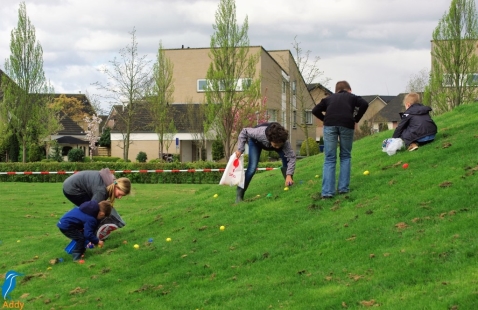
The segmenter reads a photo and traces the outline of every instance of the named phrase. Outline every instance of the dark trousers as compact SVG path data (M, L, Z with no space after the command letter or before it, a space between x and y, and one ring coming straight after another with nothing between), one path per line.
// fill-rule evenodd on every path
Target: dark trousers
M69 230L60 229L61 232L67 237L75 241L76 241L75 247L72 251L73 260L79 260L84 253L85 251L85 244L86 240L84 236L83 231L81 231L77 229L67 229Z
M253 177L256 172L260 158L261 153L263 149L262 145L253 139L249 139L248 144L249 148L249 152L248 165L245 174L244 191L247 189ZM274 149L275 152L277 152L282 161L282 167L286 169L288 165L288 161L282 149Z
M91 201L91 196L90 198L87 194L79 195L73 195L67 194L63 189L63 192L66 198L76 206L80 206L83 203L89 201Z

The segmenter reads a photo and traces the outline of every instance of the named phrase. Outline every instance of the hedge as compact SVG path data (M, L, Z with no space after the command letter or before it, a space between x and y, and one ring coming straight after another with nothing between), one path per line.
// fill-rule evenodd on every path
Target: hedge
M0 172L36 172L47 171L51 172L64 171L99 170L103 168L108 168L115 171L136 170L163 170L216 169L225 168L225 163L207 162L202 161L200 162L190 162L182 163L178 162L168 163L108 162L90 162L86 163L76 162L44 162L20 163L0 163ZM127 177L134 183L142 183L155 184L159 183L188 184L212 184L219 183L223 172L184 172L174 173L170 172L154 173L131 173L115 172L116 178L123 177ZM6 175L2 174L0 177L0 182L62 182L72 174L47 174L43 175L39 174L25 175ZM269 162L259 163L259 168L274 167L280 167L282 162Z

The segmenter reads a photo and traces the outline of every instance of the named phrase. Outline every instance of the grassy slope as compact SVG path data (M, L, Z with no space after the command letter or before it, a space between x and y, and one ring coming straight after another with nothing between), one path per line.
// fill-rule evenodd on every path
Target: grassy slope
M401 152L391 157L381 151L381 141L391 136L391 130L354 143L351 194L331 200L314 200L321 185L322 155L299 160L293 187L285 192L280 171L265 172L256 175L246 196L250 201L234 206L235 188L213 185L134 185L134 193L116 204L128 226L113 233L103 249L88 250L85 265L73 264L63 251L69 241L55 229L58 218L71 207L61 193L61 184L17 183L0 183L2 201L0 223L0 274L12 270L24 273L12 294L13 299L25 302L25 309L257 309L274 308L297 309L340 309L346 306L350 309L378 305L385 309L447 309L457 305L459 309L474 309L478 303L477 289L478 263L476 235L477 176L478 164L476 149L478 134L474 115L478 114L478 105L458 107L455 111L435 118L440 130L436 141L413 152ZM48 268L50 258L63 257L66 261ZM409 169L401 169L404 162L409 164ZM363 170L370 170L370 175L364 177ZM141 249L133 250L133 244L139 244ZM221 225L226 225L225 231L218 230Z

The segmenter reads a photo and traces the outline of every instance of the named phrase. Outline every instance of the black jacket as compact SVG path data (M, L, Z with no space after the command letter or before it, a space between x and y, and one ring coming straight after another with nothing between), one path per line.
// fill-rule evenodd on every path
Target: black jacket
M429 114L432 110L430 107L418 103L411 105L405 112L401 113L400 112L401 120L394 132L393 138L401 138L405 143L407 147L413 142L428 135L432 135L437 133L437 126L431 118Z
M324 126L341 126L352 129L356 128L354 123L358 123L368 108L368 103L362 98L346 91L340 91L340 92L330 95L320 101L321 102L312 109L312 114L324 122ZM323 112L327 113L324 116Z

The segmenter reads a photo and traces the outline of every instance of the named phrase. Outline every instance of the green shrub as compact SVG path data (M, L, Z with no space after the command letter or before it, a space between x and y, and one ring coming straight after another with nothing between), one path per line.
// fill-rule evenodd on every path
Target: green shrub
M307 156L306 142L308 144L309 148L309 156L319 154L319 148L316 142L313 138L309 137L308 139L302 142L300 150L300 156Z
M262 151L259 159L259 162L268 162L269 160L269 152L267 151Z
M271 158L275 159L279 159L279 154L275 151L268 151L268 156Z
M145 163L147 160L147 154L144 152L140 151L137 156L136 159L137 162Z
M93 161L98 162L117 162L121 159L119 157L115 157L101 156L93 156Z
M53 152L49 155L49 159L51 159L58 162L62 162L63 160L62 151L60 145L55 141L52 143L53 147Z
M225 156L224 147L222 141L218 140L215 140L213 143L212 148L212 152L213 160L215 160L215 161L223 159Z
M84 160L84 152L83 150L78 148L74 148L69 151L67 157L68 155L68 161L71 162L83 162Z

